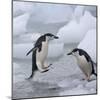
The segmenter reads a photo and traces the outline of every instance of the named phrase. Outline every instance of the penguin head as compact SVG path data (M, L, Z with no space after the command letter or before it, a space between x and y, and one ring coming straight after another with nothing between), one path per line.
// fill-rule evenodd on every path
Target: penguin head
M44 34L44 35L48 41L51 40L60 38L59 37L54 35L50 33L48 33Z
M76 57L80 56L79 52L80 54L80 50L77 48L74 49L69 53L66 55L72 55Z

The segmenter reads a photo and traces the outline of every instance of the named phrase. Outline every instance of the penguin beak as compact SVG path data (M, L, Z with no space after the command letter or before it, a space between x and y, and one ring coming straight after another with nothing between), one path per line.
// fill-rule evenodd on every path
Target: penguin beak
M66 55L72 55L72 52L71 52Z
M55 39L58 39L60 37L54 36Z

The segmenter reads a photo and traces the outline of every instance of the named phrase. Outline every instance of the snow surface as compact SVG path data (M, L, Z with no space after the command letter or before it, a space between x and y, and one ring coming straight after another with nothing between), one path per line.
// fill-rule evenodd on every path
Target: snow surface
M25 13L34 12L34 4L30 2L22 2L14 1L13 4L13 17L17 17Z
M80 48L86 51L90 56L94 62L97 62L96 57L96 40L97 42L96 37L96 29L91 29L93 30L89 30L86 34L83 40L79 43L78 48Z
M30 60L14 59L14 63L13 67L15 71L13 72L14 78L13 85L14 83L13 92L13 98L30 98L39 97L56 96L72 95L87 94L96 94L96 80L95 78L88 82L82 79L84 76L80 69L79 68L76 63L76 59L73 57L67 56L66 54L68 51L67 47L68 48L74 48L72 47L77 45L70 46L70 45L65 47L64 55L58 59L57 58L54 60L48 62L53 64L51 66L49 71L45 73L39 73L41 72L37 71L34 76L31 80L25 80L25 78L28 78L30 76L31 72L31 62ZM15 68L19 65L19 67Z
M65 43L77 43L81 41L87 32L87 31L91 29L96 28L96 18L91 15L88 11L85 11L84 15L81 17L79 22L76 22L78 21L74 19L68 23L68 24L61 28L57 34L60 38L60 40L64 42Z

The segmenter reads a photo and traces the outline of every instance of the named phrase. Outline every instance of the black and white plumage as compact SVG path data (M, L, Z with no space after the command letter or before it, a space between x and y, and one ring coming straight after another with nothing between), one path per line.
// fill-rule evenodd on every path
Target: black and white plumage
M58 37L50 33L47 33L43 35L38 38L34 46L27 54L28 56L32 51L32 73L30 77L28 79L32 78L34 74L35 71L38 70L41 72L45 72L48 71L48 67L51 65L48 66L45 61L48 53L48 45L49 41L54 39L58 39Z
M87 79L89 82L90 78L90 77L93 73L96 77L97 75L95 72L94 67L94 63L91 58L86 51L85 51L82 49L76 48L72 50L73 51L67 54L68 55L72 55L76 57L78 66L79 66L82 71L86 77L86 81Z

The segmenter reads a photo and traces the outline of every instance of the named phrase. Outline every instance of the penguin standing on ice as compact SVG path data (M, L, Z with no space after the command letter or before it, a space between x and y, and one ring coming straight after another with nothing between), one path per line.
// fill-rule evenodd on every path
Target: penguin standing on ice
M94 67L94 63L91 58L87 53L86 51L85 53L85 51L81 49L76 48L72 50L73 51L67 54L68 55L72 55L76 57L77 61L77 63L80 68L84 74L85 76L85 78L88 82L90 79L90 77L93 73L96 77L97 75L95 72Z
M34 46L26 55L29 55L32 51L32 73L28 79L32 78L34 74L35 71L38 70L42 73L48 71L48 67L52 64L48 65L45 61L47 57L48 51L48 45L49 41L54 39L58 39L58 37L50 33L47 33L45 34L40 37L39 38L36 42Z

